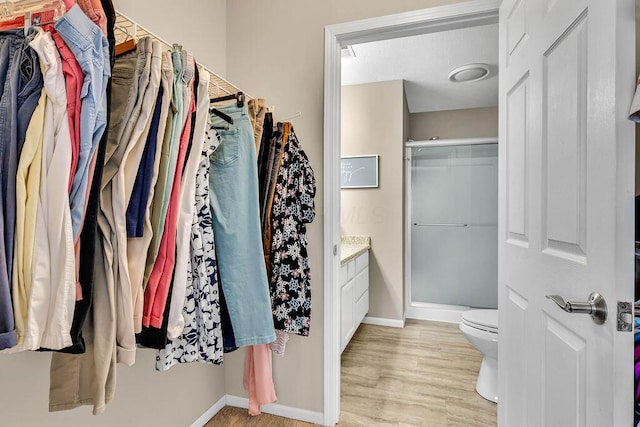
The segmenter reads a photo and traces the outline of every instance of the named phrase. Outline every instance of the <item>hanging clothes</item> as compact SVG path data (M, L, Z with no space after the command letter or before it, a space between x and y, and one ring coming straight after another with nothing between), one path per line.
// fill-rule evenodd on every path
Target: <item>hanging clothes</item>
M264 233L266 209L266 196L269 186L269 179L267 179L270 162L269 156L270 157L276 141L274 138L274 126L272 112L267 112L265 115L262 128L262 138L259 151L258 158L259 196L261 225L263 228L263 236L264 238Z
M81 354L85 352L85 344L82 329L91 309L93 297L95 256L97 235L97 218L99 209L102 174L110 124L111 98L111 88L112 80L110 75L107 80L106 91L106 126L92 160L91 180L88 186L88 194L80 238L76 240L75 251L78 269L77 274L81 297L76 302L71 333L73 345L61 351L71 354ZM109 61L105 64L111 71L115 63L115 38L114 29L116 17L114 8L111 0L100 0L101 5L107 20L107 54ZM72 161L72 172L75 176L77 169L81 138L80 123L82 102L80 89L76 94L75 106L76 112L75 133L77 137L77 152ZM72 135L74 132L74 125L71 125Z
M276 187L277 179L281 166L286 142L288 140L290 128L281 123L278 123L273 142L269 150L269 155L265 180L265 185L266 191L263 209L263 217L262 228L263 238L264 258L267 268L267 272L270 282L272 273L272 259L271 255L272 247L272 236L273 230L272 223L274 198L276 193Z
M113 396L115 389L116 360L120 351L120 360L127 361L132 352L127 350L126 344L116 348L117 326L116 320L118 307L126 310L126 306L116 307L115 284L106 280L114 275L113 268L104 268L115 265L112 247L111 224L105 217L112 209L112 202L100 208L100 232L91 246L94 258L96 285L93 291L93 304L91 308L91 321L84 325L85 353L76 355L55 354L52 359L50 397L50 411L70 409L82 405L93 404L95 414L102 413ZM113 159L105 157L107 144L103 137L96 157L94 173L103 182L112 184L102 173L102 164ZM119 135L120 121L113 119L114 113L122 109L115 108L111 112L110 131L107 138L110 142ZM132 72L125 59L121 66L114 67L114 76L123 73L128 77ZM93 179L87 210L99 207L99 201L92 197L97 184ZM124 97L128 99L129 88L119 89L114 85L114 104L118 104L118 93L125 92ZM104 200L107 196L101 183L98 187L98 196ZM99 34L104 37L99 30L86 32L90 34ZM90 20L91 28L97 28ZM134 56L134 64L140 62ZM142 43L142 51L147 43ZM115 150L111 149L111 157ZM113 173L105 175L111 177ZM142 73L141 66L138 71Z
M193 267L189 265L190 255L190 239L195 207L196 177L209 120L208 108L209 102L209 90L210 74L198 65L195 69L194 85L196 108L192 118L192 128L182 180L180 194L180 206L177 229L176 242L176 258L173 279L174 284L171 298L167 331L167 339L172 340L178 338L183 332L185 325L185 320L182 314L187 290L187 279Z
M183 92L186 108L185 112L186 120L180 135L178 150L170 194L164 231L160 242L159 251L145 290L143 317L143 327L162 328L165 317L165 308L170 300L169 291L175 265L176 247L176 236L178 223L180 203L180 194L184 169L191 133L192 114L195 110L195 101L193 95L193 80L195 72L195 63L193 57L183 52L183 81L185 86ZM160 348L165 346L162 342Z
M78 5L74 5L55 25L56 30L62 37L74 54L84 73L84 86L81 110L80 148L78 156L78 167L73 181L71 193L71 210L74 239L78 238L84 215L88 184L91 180L89 169L92 158L98 146L106 126L107 115L106 100L106 91L107 81L110 75L108 42L102 32L84 13Z
M260 415L261 411L259 406L274 403L277 399L272 376L272 357L270 348L267 344L248 346L245 358L243 381L243 385L249 396L248 414L252 416Z
M169 137L167 151L167 170L157 186L154 201L154 210L156 210L154 225L154 237L151 244L152 249L147 260L147 268L144 275L147 281L159 251L160 241L165 225L170 195L174 180L180 143L180 139L188 114L188 105L185 105L185 97L189 95L187 83L193 78L193 70L190 64L183 64L182 48L178 45L173 45L172 56L174 86L172 107L174 112L170 129L171 133Z
M256 98L248 100L248 108L249 116L252 126L254 132L254 136L256 151L256 157L260 151L260 146L262 139L264 121L267 110L265 100L261 98Z
M277 399L273 382L272 363L272 358L269 344L261 344L247 347L245 354L245 366L243 378L243 385L249 396L249 402L248 413L253 416L260 414L260 406L275 402ZM256 152L258 156L261 152L261 143L264 132L263 124L265 124L266 106L263 98L249 100L248 105L249 116L253 128ZM259 207L261 192L260 181L258 185ZM261 162L258 158L258 164Z
M174 364L198 362L209 364L221 364L223 360L223 346L217 274L216 252L212 216L209 198L210 157L215 148L214 140L217 144L217 136L210 132L203 142L195 185L195 209L191 226L190 251L190 273L187 277L186 295L182 312L184 319L184 327L181 335L167 344L165 348L159 351L155 368L160 371L168 370Z
M219 133L222 139L221 144L211 157L210 191L214 230L216 241L220 280L228 308L236 345L242 346L271 343L275 338L272 319L269 311L270 302L265 263L255 262L263 257L259 217L258 190L255 143L246 105L240 108L234 104L217 108L234 119L234 123L230 124L213 114L211 118L212 128L224 128Z
M141 333L144 295L144 278L145 264L153 233L151 219L152 202L155 194L155 186L158 181L162 156L162 147L166 128L169 118L171 100L173 92L173 70L170 52L163 52L162 61L161 85L147 143L149 150L147 154L152 162L148 192L145 197L143 188L138 201L140 211L137 215L133 213L132 205L135 199L131 200L127 214L138 217L134 236L129 235L127 247L128 263L131 277L132 289L136 290L133 294L134 326L136 334ZM139 183L139 177L148 175L150 171L145 171L141 169L135 183Z
M78 4L83 11L92 22L99 27L105 36L105 38L108 34L108 22L106 14L103 5L100 0L77 0Z
M37 210L42 162L42 128L44 117L45 100L41 98L42 79L40 65L36 54L33 50L32 62L35 86L30 96L36 103L31 111L31 120L22 120L23 126L18 125L18 140L20 154L16 176L16 220L13 267L11 285L11 292L17 337L17 345L9 351L20 351L24 349L23 345L28 317L28 306L33 281L32 271ZM31 123L33 121L33 125L25 129L24 134L20 128ZM2 347L0 338L0 350Z
M112 88L114 106L111 112L111 130L108 142L102 179L101 210L98 221L105 251L103 260L105 276L97 274L96 278L112 291L116 299L111 303L117 307L116 318L111 321L115 328L118 356L118 360L128 365L133 365L135 358L135 345L133 317L132 289L126 257L125 209L128 204L128 196L125 182L138 168L140 157L131 156L132 150L139 152L141 136L148 122L157 94L160 77L160 67L159 58L153 56L153 44L150 38L144 38L138 43L136 51L126 55L116 61Z
M114 196L114 218L116 222L116 237L118 248L118 268L125 280L120 279L122 291L118 294L124 297L120 304L126 308L121 315L124 320L118 323L124 325L121 333L132 348L135 348L135 324L137 320L134 310L134 295L138 295L142 292L140 288L142 284L138 282L133 283L130 274L130 267L128 263L128 251L127 247L128 237L126 219L126 209L130 202L135 184L136 175L140 168L146 140L149 133L161 82L161 71L162 51L161 44L157 41L153 41L151 45L150 58L150 69L149 82L144 91L140 113L130 137L123 163L114 179L114 187L117 191ZM116 204L116 199L121 203Z
M271 295L275 328L284 332L305 336L309 334L311 305L311 279L307 246L306 225L312 222L315 216L314 198L316 191L316 182L312 168L305 152L301 147L290 123L284 123L283 134L286 138L286 144L283 151L282 160L278 173L272 207L271 278Z
M67 188L68 180L68 172L71 166L71 137L68 118L66 88L62 70L61 60L50 33L38 28L36 35L29 45L39 54L44 84L41 99L45 99L44 119L42 133L42 160L34 244L33 282L29 302L29 313L24 346L32 351L41 347L51 349L61 349L72 344L70 333L76 298L75 290L76 276L74 247Z
M77 169L78 158L80 146L80 123L81 101L81 90L84 80L84 76L81 68L74 55L62 38L53 25L50 24L43 27L46 31L50 32L52 36L62 60L62 69L65 81L67 96L67 108L71 137L72 158L69 176L68 191L71 191L74 176Z
M53 350L50 375L49 411L59 411L92 404L94 414L101 414L115 395L117 364L134 365L138 345L157 348L156 370L163 371L178 363L222 364L224 352L247 347L243 384L249 393L250 414L260 414L260 406L276 401L270 345L276 337L269 283L273 269L261 237L261 208L268 206L269 233L276 232L271 224L278 201L276 187L289 145L288 127L278 143L272 144L273 125L262 98L218 108L235 122L231 124L209 111L210 73L196 63L192 54L176 45L166 53L159 42L143 36L134 49L115 59L115 12L111 0L64 0L68 11L56 22L33 27L25 37L23 28L1 31L9 25L25 26L23 16L0 24L0 59L8 72L1 76L0 119L9 124L0 128L0 233L0 351L13 352L24 350ZM268 180L258 183L258 161L268 163ZM54 20L53 10L35 14L38 22Z
M172 51L163 53L163 67L169 67L168 72L163 73L163 87L167 87L167 102L169 102L166 120L164 124L164 133L157 136L162 139L158 169L158 174L154 188L150 210L151 239L146 257L143 284L145 290L157 255L165 219L167 206L164 202L164 192L167 185L169 170L171 159L172 146L175 142L173 128L179 124L181 112L179 108L183 100L181 91L182 83L176 76L182 72L182 66L179 53Z
M0 62L6 65L6 73L2 73L2 95L0 99L0 115L2 122L0 129L0 143L2 147L0 151L0 233L2 237L0 241L0 350L14 347L17 343L11 294L16 206L16 177L21 146L24 141L24 133L35 108L35 103L25 103L26 97L19 101L18 94L34 99L31 95L36 91L39 92L42 85L39 66L35 54L25 38L24 30L0 31Z

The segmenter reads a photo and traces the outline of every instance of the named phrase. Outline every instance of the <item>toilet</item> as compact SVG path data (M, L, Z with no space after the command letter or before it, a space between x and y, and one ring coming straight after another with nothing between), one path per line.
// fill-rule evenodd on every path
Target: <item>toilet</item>
M483 354L483 358L476 385L476 391L484 398L497 404L498 398L497 391L498 385L498 310L479 309L477 310L469 310L462 313L462 321L460 324L460 329L471 344Z

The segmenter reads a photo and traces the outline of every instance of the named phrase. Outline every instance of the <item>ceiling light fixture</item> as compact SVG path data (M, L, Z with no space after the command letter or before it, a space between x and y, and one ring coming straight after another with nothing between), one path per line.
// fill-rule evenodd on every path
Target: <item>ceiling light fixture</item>
M454 69L450 72L448 77L450 81L456 83L465 82L469 82L478 81L487 78L491 73L489 65L482 63L473 63L461 66Z

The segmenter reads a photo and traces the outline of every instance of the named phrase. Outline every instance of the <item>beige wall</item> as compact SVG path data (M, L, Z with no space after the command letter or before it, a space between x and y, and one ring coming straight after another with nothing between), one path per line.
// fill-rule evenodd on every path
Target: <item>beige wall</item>
M323 411L323 206L323 81L324 59L324 26L458 2L457 0L327 0L323 1L301 0L245 0L227 2L227 76L250 94L267 98L269 103L276 106L276 116L285 117L300 111L303 116L294 120L295 129L311 161L318 183L316 199L318 215L309 228L310 259L313 279L312 284L313 306L311 332L309 338L292 337L288 344L286 357L274 357L274 375L279 398L278 403L314 411ZM227 366L227 385L227 392L234 394L244 394L241 383L241 372L239 364Z
M183 0L179 2L168 0L113 0L114 5L117 10L146 28L169 43L179 43L195 55L196 59L211 70L224 77L226 72L226 0Z
M368 189L346 189L341 191L341 235L367 235L371 237L370 268L370 307L368 316L397 320L404 319L404 262L403 255L404 243L403 220L404 205L403 188L403 153L404 113L405 109L403 81L392 81L346 86L342 86L342 156L353 156L375 154L379 155L379 187Z
M498 107L489 107L487 108L479 108L410 114L410 121L409 138L416 141L427 140L434 136L440 137L440 139L449 138L498 137Z
M117 388L115 398L108 406L105 414L93 417L90 407L84 407L69 411L48 413L49 367L50 354L46 353L29 352L12 355L0 355L0 425L10 427L28 427L37 426L60 427L89 426L101 427L126 426L189 426L224 395L224 370L220 367L195 364L188 366L176 366L163 373L155 372L155 350L139 350L136 364L130 368L122 365L118 366Z

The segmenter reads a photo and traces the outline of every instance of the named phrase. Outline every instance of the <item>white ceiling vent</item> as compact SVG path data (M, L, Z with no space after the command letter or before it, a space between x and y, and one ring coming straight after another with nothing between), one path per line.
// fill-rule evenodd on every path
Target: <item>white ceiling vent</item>
M467 64L454 69L450 72L448 77L450 81L455 83L464 82L472 82L481 80L489 77L490 73L490 69L489 65L481 63L475 63L471 64Z

